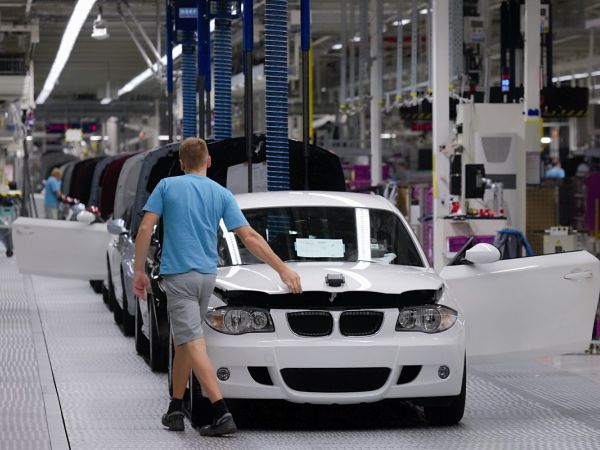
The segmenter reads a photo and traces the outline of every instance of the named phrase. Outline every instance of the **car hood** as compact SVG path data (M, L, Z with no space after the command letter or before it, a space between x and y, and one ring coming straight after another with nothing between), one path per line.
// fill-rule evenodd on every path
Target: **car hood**
M415 267L364 262L300 262L287 264L300 275L303 292L315 291L337 293L356 291L365 291L386 294L399 294L407 291L426 290L438 290L442 285L442 281L432 269ZM222 292L243 291L255 291L267 294L288 294L288 290L274 270L265 264L255 264L239 266L223 267L218 269L216 288ZM325 281L327 274L340 274L344 276L345 282L341 287L330 287Z

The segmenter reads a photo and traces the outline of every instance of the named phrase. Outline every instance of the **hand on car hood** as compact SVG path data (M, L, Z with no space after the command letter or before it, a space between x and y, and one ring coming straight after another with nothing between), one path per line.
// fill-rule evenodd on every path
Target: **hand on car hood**
M303 291L343 292L348 291L365 291L394 294L414 290L437 290L442 285L442 281L433 270L424 268L364 262L299 262L287 264L300 274ZM216 287L224 291L258 291L270 294L284 294L289 292L276 272L266 264L255 264L251 265L224 267L218 269ZM326 284L325 279L328 274L343 274L345 282L341 287L333 287Z

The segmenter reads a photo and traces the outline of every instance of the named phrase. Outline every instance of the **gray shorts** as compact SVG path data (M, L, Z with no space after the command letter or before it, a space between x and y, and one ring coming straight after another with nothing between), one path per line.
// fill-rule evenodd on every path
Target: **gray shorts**
M178 346L203 337L203 330L202 325L207 313L209 303L216 279L216 274L204 274L194 271L183 274L167 275L163 277L165 291L167 296L167 305L174 342Z
M57 220L58 218L58 208L51 208L45 207L45 215L47 219L52 219Z

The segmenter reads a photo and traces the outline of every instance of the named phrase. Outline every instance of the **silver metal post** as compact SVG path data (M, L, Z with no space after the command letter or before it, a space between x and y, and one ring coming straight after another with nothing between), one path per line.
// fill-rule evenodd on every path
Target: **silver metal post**
M371 0L371 9L375 15L375 20L370 20L371 28L370 32L371 56L370 84L371 90L370 115L371 143L371 185L375 186L381 183L382 179L382 147L381 136L382 116L381 111L382 107L381 103L383 92L382 86L383 84L383 38L382 34L383 26L383 3L378 0ZM367 36L360 37L366 40Z
M436 269L441 269L444 263L443 254L445 247L444 222L443 218L448 210L447 203L449 191L448 180L446 176L449 172L449 159L442 151L450 141L449 94L449 68L450 63L449 46L450 35L449 30L449 17L450 11L448 0L433 0L433 20L432 38L433 58L432 64L433 74L433 150L433 214L434 218L433 227L433 264Z

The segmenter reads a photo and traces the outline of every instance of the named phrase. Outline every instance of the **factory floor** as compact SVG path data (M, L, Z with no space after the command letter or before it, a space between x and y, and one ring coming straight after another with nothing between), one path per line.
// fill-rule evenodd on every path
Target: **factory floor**
M460 425L452 427L428 427L418 409L408 404L394 411L376 404L345 407L290 407L271 411L260 404L237 417L240 433L230 438L203 438L188 424L184 433L165 432L159 422L168 402L166 374L153 374L135 351L132 338L122 336L99 295L93 293L87 282L25 276L18 273L14 260L0 256L0 449L75 449L79 450L110 449L346 449L523 449L600 449L600 355L569 355L507 365L474 366L469 368L466 414Z

